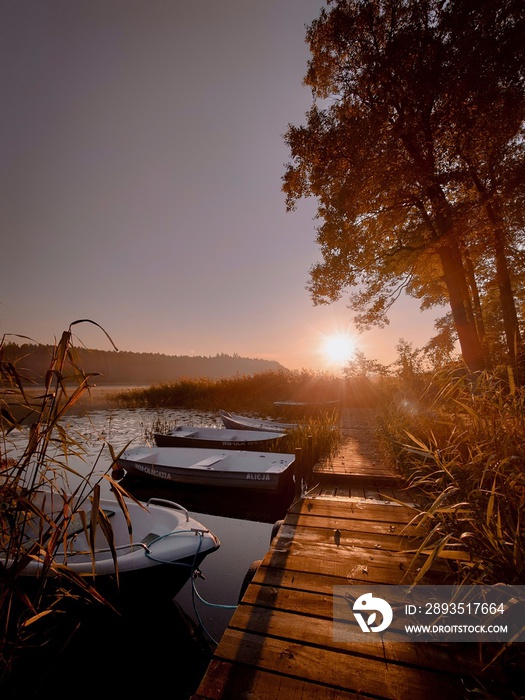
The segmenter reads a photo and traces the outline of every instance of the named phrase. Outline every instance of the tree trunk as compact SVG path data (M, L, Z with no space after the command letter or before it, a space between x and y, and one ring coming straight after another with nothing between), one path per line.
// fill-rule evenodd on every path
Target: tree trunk
M498 287L508 355L511 366L516 367L518 383L522 384L525 380L525 355L521 336L513 291L508 267L503 229L490 203L486 202L485 208L493 230L494 252L496 267L496 279Z
M470 371L475 372L483 370L485 366L482 347L472 312L465 272L462 262L460 251L456 241L449 238L446 243L442 243L437 250L443 267L444 275L444 281L447 287L454 324L457 332L463 358Z
M498 288L507 349L510 365L516 369L517 380L520 385L525 383L525 349L522 341L507 259L504 224L498 211L499 207L497 198L493 203L485 186L471 162L468 158L464 157L474 184L480 196L492 231L494 256L496 267L496 280Z
M464 262L466 277L471 297L475 323L479 340L483 349L485 368L491 368L491 361L490 350L487 346L485 325L483 315L481 300L475 274L474 268L468 247L462 245L460 248Z
M432 209L432 218L427 211L425 214L434 238L436 252L440 257L451 308L452 316L458 337L464 362L471 372L481 371L486 368L482 344L479 335L471 299L467 276L464 266L459 242L455 236L452 223L453 219L448 201L441 188L436 182L427 187L426 193Z

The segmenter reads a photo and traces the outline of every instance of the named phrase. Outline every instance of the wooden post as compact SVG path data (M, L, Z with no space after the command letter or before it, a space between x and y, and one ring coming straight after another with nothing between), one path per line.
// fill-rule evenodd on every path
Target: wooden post
M313 436L309 435L307 439L308 449L308 455L306 477L306 483L308 489L312 486L313 478L313 469L314 465L313 450Z
M302 498L303 485L302 487L304 469L302 452L302 448L295 448L294 476L295 478L295 499Z

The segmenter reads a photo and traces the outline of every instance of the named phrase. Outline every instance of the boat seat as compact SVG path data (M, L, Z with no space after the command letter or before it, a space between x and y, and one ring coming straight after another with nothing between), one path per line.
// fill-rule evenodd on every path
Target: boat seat
M216 463L221 461L224 459L223 455L216 455L209 457L202 460L194 464L194 466L203 467L207 466L211 466Z
M156 533L150 532L144 537L139 541L146 546L147 546L160 537L160 535Z

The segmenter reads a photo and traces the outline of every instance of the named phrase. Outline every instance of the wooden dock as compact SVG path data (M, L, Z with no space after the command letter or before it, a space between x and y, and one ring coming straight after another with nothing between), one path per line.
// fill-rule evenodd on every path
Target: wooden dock
M365 410L345 414L343 425L345 440L335 458L315 467L316 487L290 507L289 511L222 637L193 700L250 700L374 698L437 700L470 697L470 672L475 666L468 658L458 658L459 649L464 654L465 645L414 644L402 643L367 644L334 641L332 623L333 586L353 584L409 584L416 574L410 567L413 557L410 552L420 540L420 532L410 523L416 512L401 485L401 479L382 464ZM440 583L441 568L434 567L427 574L426 583Z

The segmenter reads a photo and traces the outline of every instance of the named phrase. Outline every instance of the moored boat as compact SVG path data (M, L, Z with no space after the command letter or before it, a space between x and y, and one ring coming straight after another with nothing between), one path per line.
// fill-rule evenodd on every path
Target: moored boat
M203 448L149 447L138 447L124 451L117 463L130 475L200 486L253 489L261 489L267 491L278 491L291 479L292 473L291 467L295 460L294 454L265 452L207 449Z
M314 410L333 409L338 407L341 401L337 400L331 400L320 402L297 401L287 400L275 401L273 406L286 409L309 410Z
M288 423L247 417L221 410L219 412L223 423L226 428L240 430L272 431L280 433L285 433L300 427L295 423Z
M24 520L25 549L31 553L18 575L29 582L45 570L50 577L67 578L68 572L85 579L105 596L132 595L136 592L154 591L155 596L174 597L206 557L221 546L218 538L206 527L191 517L185 508L176 503L160 499L150 499L146 504L124 498L124 510L116 499L101 499L95 508L89 499L68 504L61 493L40 491L35 494L35 514ZM72 513L59 546L54 550L51 566L46 556L46 547L41 544L52 536L54 525L48 535L45 531L45 523L63 523L67 513ZM4 558L1 562L9 568L10 560ZM108 536L107 523L111 526Z
M277 449L278 443L285 435L281 432L237 430L223 428L180 426L167 433L154 433L155 444L159 447L194 447L242 450L269 451Z

